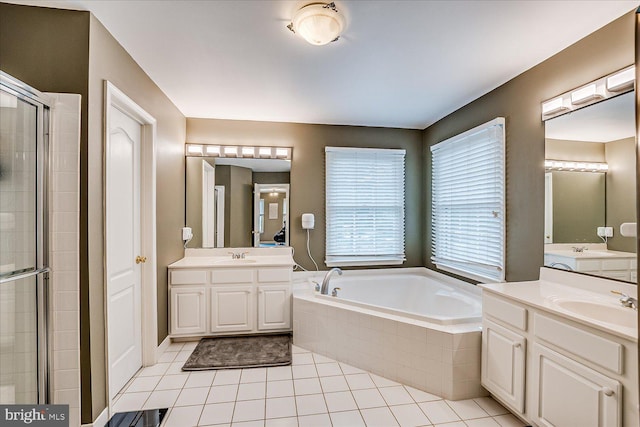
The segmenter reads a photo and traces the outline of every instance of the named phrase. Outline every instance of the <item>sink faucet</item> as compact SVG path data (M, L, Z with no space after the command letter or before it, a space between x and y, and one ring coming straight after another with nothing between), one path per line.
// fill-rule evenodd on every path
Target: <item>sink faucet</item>
M230 254L232 259L245 259L247 253L249 252L236 253L232 252L228 252L228 254Z
M619 301L623 307L626 307L631 308L635 310L638 310L638 300L635 298L629 296L619 291L610 291L613 293L621 296L619 300Z
M333 272L336 272L340 275L344 274L343 273L341 269L337 267L334 267L326 273L322 283L320 293L323 295L328 295L329 281L331 276Z
M573 252L579 253L583 253L587 248L584 246L579 247L573 246L572 248Z

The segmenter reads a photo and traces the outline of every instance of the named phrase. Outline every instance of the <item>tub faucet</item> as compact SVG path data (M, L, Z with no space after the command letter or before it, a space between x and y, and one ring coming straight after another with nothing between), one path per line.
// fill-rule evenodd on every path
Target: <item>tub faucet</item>
M331 276L333 272L336 272L340 275L344 274L343 273L341 269L337 267L334 267L326 273L322 283L320 293L323 295L328 295L329 281Z

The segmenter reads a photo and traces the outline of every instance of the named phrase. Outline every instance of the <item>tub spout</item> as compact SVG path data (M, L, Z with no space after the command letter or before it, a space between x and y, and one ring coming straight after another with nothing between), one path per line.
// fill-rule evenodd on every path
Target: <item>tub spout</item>
M334 267L326 273L322 283L320 293L323 295L328 295L329 284L330 278L333 272L337 272L340 276L343 273L341 269L336 267Z

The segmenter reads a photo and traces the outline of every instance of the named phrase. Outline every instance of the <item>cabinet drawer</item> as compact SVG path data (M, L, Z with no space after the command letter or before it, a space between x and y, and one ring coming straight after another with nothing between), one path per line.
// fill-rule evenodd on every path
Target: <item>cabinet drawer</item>
M254 281L254 269L216 269L213 271L211 271L211 282L215 284L251 283Z
M602 260L602 270L628 270L630 266L630 261L627 259L614 259L610 260Z
M494 297L485 292L483 295L483 313L526 332L527 326L527 310L510 302L505 301Z
M623 347L619 344L578 328L571 326L567 324L536 313L534 316L534 335L560 348L565 350L606 369L619 374L623 374Z
M576 266L577 271L597 271L601 270L601 262L598 260L581 260L577 262L577 268Z
M264 283L271 282L289 282L291 279L291 268L270 268L266 269L258 269L258 282Z
M170 272L170 285L182 285L203 284L207 283L207 272L198 270L175 270Z

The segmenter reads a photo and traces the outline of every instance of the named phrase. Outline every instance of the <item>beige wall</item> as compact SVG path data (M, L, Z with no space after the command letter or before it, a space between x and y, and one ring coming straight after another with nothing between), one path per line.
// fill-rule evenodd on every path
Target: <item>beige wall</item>
M597 235L597 227L605 225L605 174L601 173L562 171L552 171L553 221L553 243L603 243Z
M510 281L531 280L539 277L539 269L543 264L544 203L544 127L541 117L541 102L634 63L635 35L634 13L630 12L561 52L439 121L424 131L424 154L425 188L430 188L431 160L429 146L499 116L506 117L506 134L507 148L506 158L507 238L506 279ZM431 238L429 226L430 221L431 203L427 197L424 221L425 232L424 241L429 242ZM431 268L435 268L430 259L430 248L425 244L424 264Z
M167 265L183 256L181 229L185 223L184 212L184 164L185 118L96 18L92 16L90 30L89 62L88 159L88 185L87 202L89 243L88 247L90 331L91 337L91 393L83 389L83 400L91 398L93 418L106 407L105 382L105 345L103 263L103 151L103 104L104 80L110 81L157 120L156 149L156 177L157 193L156 197L157 233L157 272L158 344L166 337L168 332L167 291ZM83 362L87 361L87 349L84 348ZM83 410L83 422L87 420Z
M311 252L321 269L327 269L324 265L325 232L324 173L324 146L345 146L383 148L403 148L407 150L406 163L406 216L405 220L407 260L403 266L421 266L423 242L423 208L421 150L421 131L400 129L365 127L263 122L187 118L187 141L201 143L223 143L231 140L238 144L257 146L268 146L273 145L294 147L290 178L290 243L295 249L296 261L307 269L315 268L306 253L306 233L301 227L301 214L307 212L315 214L315 229L311 231Z
M554 160L567 160L574 161L597 162L605 162L605 144L601 143L577 141L571 141L552 139L545 139L545 159Z
M614 237L608 239L608 247L612 250L631 252L636 252L636 240L631 237L622 237L619 232L621 224L625 222L636 222L636 201L634 196L636 188L635 138L629 138L605 143L606 157L609 168L606 181L607 201L606 211L607 225L614 227Z
M230 185L225 191L225 197L227 190L230 194L230 204L225 206L225 210L229 210L230 217L229 222L230 231L229 234L229 247L248 247L252 246L253 215L253 193L252 170L248 168L234 166L230 166Z

